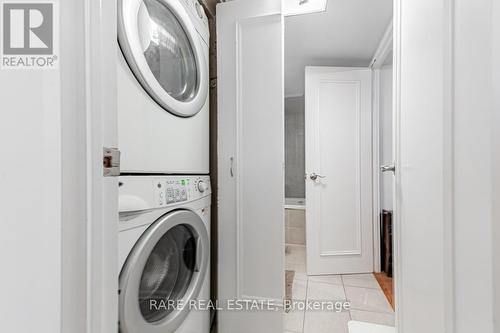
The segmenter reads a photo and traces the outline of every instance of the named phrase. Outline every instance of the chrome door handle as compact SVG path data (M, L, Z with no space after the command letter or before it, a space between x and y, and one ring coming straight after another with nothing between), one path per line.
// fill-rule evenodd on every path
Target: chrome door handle
M380 168L381 172L393 172L394 174L395 170L395 165L393 164L389 164L387 165L382 165Z
M313 174L309 174L311 175L309 176L311 180L315 181L319 179L320 178L326 178L326 176L320 175L315 173L311 173Z

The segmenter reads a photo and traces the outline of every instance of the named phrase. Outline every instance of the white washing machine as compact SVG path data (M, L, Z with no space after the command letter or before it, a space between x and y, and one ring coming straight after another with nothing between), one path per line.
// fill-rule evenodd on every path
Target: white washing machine
M206 306L210 296L210 202L211 194L209 176L120 176L119 205L120 212L119 227L119 328L121 333L210 333L210 313ZM182 306L191 304L196 306Z
M118 53L118 132L119 146L122 153L121 167L122 173L173 174L209 174L209 35L208 20L200 4L195 0L118 0L118 38L120 49Z

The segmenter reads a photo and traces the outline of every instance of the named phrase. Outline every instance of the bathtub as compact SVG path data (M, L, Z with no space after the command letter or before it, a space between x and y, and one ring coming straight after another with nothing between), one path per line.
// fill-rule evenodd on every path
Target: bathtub
M306 226L305 215L306 211L305 200L304 198L285 198L285 204L284 208L285 212L285 240L286 244L293 245L300 245L302 246L306 245Z
M306 208L305 204L306 204L305 198L285 198L285 204L284 208L286 209L305 210Z

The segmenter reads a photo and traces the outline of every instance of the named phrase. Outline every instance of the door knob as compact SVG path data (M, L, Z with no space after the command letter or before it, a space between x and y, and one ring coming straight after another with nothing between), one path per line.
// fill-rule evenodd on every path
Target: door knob
M387 165L382 165L380 168L381 172L393 172L394 174L395 170L395 165L393 164L389 164Z
M311 180L315 181L319 179L320 178L326 178L326 176L320 175L315 173L311 173L313 174L309 174L311 175L309 176Z

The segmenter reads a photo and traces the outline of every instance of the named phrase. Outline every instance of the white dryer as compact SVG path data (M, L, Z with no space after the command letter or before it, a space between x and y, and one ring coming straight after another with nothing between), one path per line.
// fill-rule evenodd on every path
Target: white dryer
M120 49L118 53L118 132L119 146L122 153L121 167L122 173L197 174L208 174L209 170L209 35L208 20L200 4L195 0L118 0L118 38Z
M119 328L121 333L210 333L210 313L205 307L210 297L210 202L211 194L209 176L120 176L119 205L120 215L119 226ZM183 306L192 303L195 307Z

